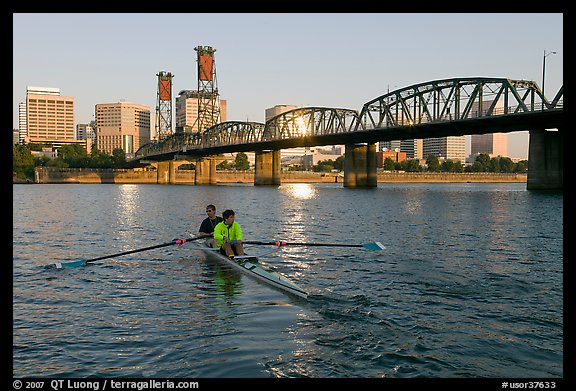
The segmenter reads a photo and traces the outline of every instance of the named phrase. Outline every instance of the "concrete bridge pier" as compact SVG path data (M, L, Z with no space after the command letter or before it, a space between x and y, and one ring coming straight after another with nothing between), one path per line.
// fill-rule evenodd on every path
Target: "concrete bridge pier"
M563 190L563 132L559 127L557 131L548 131L545 129L533 129L529 131L529 150L528 165L527 190Z
M255 151L255 164L254 185L281 185L280 170L280 162L281 158L280 149L275 151Z
M217 183L216 178L216 169L217 161L214 159L207 158L203 158L196 161L195 166L195 174L194 185L212 185Z
M372 187L377 187L376 153L376 144L346 144L345 147L344 174L344 187L356 188L361 187L367 188Z
M157 184L175 184L175 174L176 166L174 165L174 161L160 161L154 164L157 168Z

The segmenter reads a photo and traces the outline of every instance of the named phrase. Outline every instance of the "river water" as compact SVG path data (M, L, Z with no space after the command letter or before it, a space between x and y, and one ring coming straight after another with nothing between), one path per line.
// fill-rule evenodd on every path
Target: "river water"
M563 378L563 193L527 191L525 183L495 184L386 184L370 189L348 189L339 184L284 184L278 187L256 187L252 185L187 186L169 185L13 185L13 377L291 378ZM268 256L266 262L310 292L308 300L290 296L207 258L187 245L166 247L108 259L79 268L45 269L46 264L92 258L160 244L182 236L188 230L196 233L207 203L215 203L219 212L233 208L247 240L283 239L296 242L360 244L380 240L387 248L383 251L340 247L288 246ZM268 251L268 246L246 246L246 251L257 255Z

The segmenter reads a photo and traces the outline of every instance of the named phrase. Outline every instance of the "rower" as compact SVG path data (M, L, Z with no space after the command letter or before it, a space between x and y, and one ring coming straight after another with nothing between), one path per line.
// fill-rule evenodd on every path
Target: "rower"
M224 211L222 215L223 221L217 224L214 229L214 238L218 247L219 247L222 254L232 258L236 255L244 255L242 229L239 223L235 221L235 212L229 209Z

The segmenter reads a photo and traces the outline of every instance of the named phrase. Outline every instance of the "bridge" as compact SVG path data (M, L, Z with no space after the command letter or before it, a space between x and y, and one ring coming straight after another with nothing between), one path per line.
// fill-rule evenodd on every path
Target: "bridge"
M344 187L376 187L376 142L385 141L521 131L529 130L529 148L528 189L563 189L563 86L550 102L534 81L476 77L435 80L406 87L385 94L365 103L360 111L344 108L304 107L285 112L264 123L230 121L217 124L200 133L176 132L162 141L146 144L138 150L132 163L157 162L160 170L174 170L173 162L179 159L196 160L197 184L215 183L215 162L209 157L224 153L237 152L256 152L255 185L280 185L280 149L345 144Z

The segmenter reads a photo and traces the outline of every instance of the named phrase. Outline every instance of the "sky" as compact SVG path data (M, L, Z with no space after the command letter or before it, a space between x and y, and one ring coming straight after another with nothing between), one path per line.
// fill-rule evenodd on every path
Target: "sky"
M18 104L25 101L27 86L60 88L60 95L75 97L75 123L87 123L94 119L95 104L124 101L148 105L153 119L157 102L157 74L161 71L173 73L173 97L185 89L197 89L197 46L212 46L215 50L216 80L221 99L227 100L227 120L264 122L265 110L278 104L346 108L360 111L364 103L396 89L439 79L463 77L487 77L532 80L541 86L544 52L558 52L546 57L545 95L551 100L563 83L563 13L212 13L13 13L13 128L18 128ZM528 158L528 132L509 133L509 157Z

